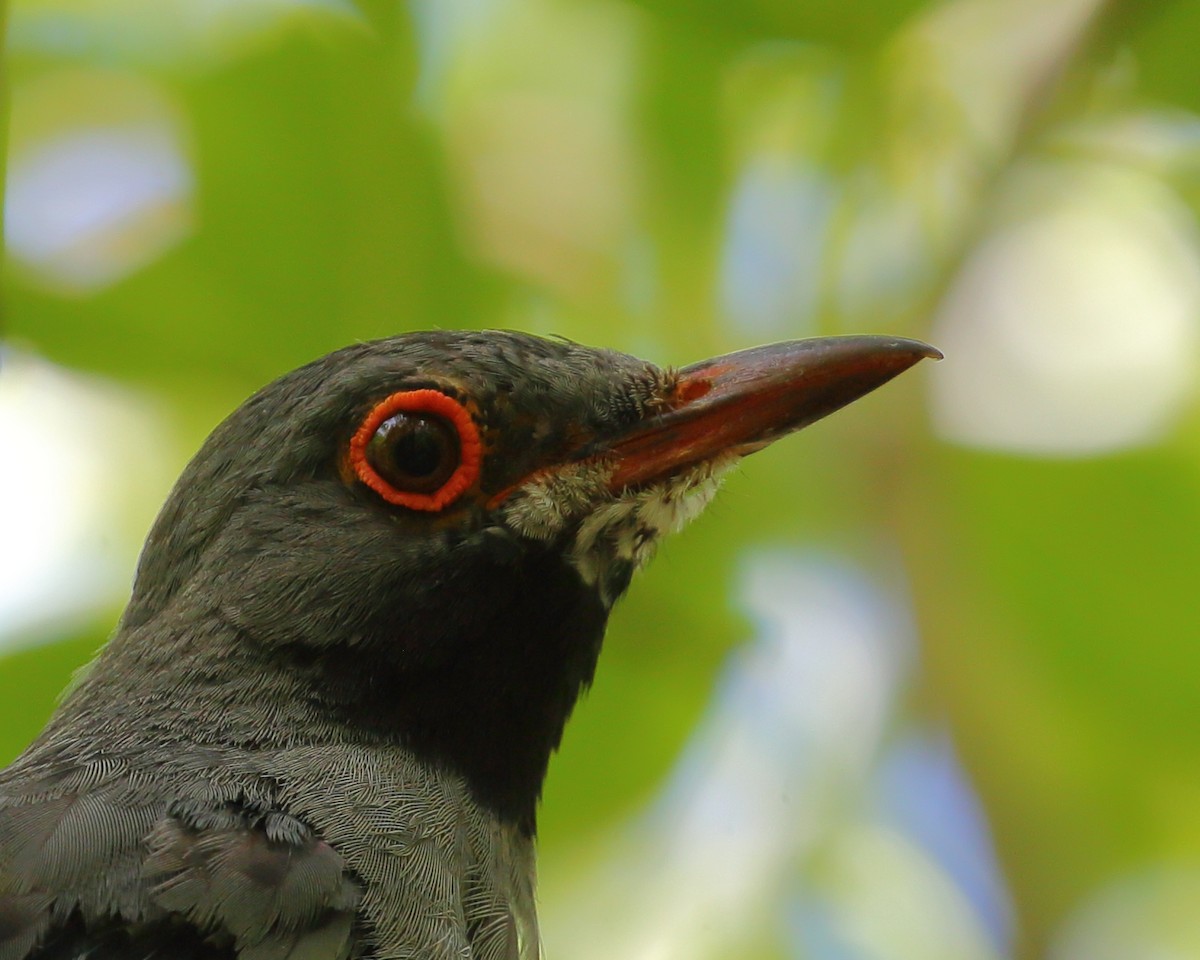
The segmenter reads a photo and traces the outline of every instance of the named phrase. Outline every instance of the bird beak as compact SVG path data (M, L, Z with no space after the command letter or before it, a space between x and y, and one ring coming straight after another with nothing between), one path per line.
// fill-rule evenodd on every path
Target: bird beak
M784 435L800 429L867 394L924 358L941 359L942 353L921 341L875 336L847 336L784 342L740 351L690 365L677 372L677 381L662 410L617 437L610 437L579 452L577 460L602 455L614 465L608 487L615 492L677 474L683 469L728 454L741 456L759 450Z

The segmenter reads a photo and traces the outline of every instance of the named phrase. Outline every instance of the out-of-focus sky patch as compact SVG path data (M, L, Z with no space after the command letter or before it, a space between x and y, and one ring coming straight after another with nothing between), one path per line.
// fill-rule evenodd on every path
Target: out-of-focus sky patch
M829 557L760 550L748 558L737 596L757 627L755 638L729 658L708 711L657 799L601 849L598 862L567 898L546 903L544 922L548 946L566 958L617 956L655 960L756 956L749 943L773 956L793 938L816 960L855 956L894 960L940 958L991 960L999 955L990 944L1006 936L1006 900L988 857L935 857L962 842L969 854L990 850L987 828L961 769L944 753L912 750L890 753L883 778L874 775L916 657L907 611L868 575ZM918 826L903 815L911 804L938 811ZM904 905L880 909L899 890L904 891ZM928 781L919 775L933 766L940 774ZM555 939L557 924L572 934ZM863 874L875 862L873 881ZM853 943L860 952L840 952ZM957 889L965 876L973 885Z
M129 587L128 570L170 481L164 450L175 450L165 425L148 398L98 377L73 373L8 346L0 357L0 446L7 452L6 469L0 472L0 529L4 530L0 561L0 650L60 636L103 611L118 606Z
M116 283L179 243L192 229L194 185L182 115L162 88L136 75L105 70L65 69L18 84L14 90L6 197L5 237L12 260L39 284L61 294L89 294Z
M816 333L818 311L822 305L832 220L840 199L841 183L824 162L835 129L840 97L839 61L827 50L800 43L761 43L740 56L725 72L723 80L724 119L728 132L729 193L721 231L718 297L722 313L739 338L746 342Z
M1013 909L991 841L985 814L948 738L918 732L905 734L887 751L876 772L875 803L879 819L923 849L953 881L959 892L970 902L979 921L997 951L1006 955L1011 951L1013 936Z
M1158 179L1131 168L1096 162L1061 162L1030 166L1012 183L1007 219L986 237L961 270L934 323L931 338L955 361L932 370L934 421L942 437L969 445L1022 453L1082 456L1154 442L1173 426L1192 394L1200 337L1200 250L1192 221L1176 197Z
M732 327L751 341L816 333L816 312L822 287L821 276L827 232L837 193L837 182L813 169L796 168L780 158L762 157L741 170L731 198L722 259L721 302Z
M366 21L352 0L12 0L7 41L12 54L33 53L103 63L139 64L167 71L177 71L208 68L245 53L275 37L279 30L308 20L325 30L338 25L362 28Z

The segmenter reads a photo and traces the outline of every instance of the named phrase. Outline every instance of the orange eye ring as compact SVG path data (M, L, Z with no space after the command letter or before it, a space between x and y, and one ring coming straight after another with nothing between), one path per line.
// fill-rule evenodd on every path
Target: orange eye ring
M482 447L477 426L467 409L456 400L433 388L396 392L377 404L364 419L350 440L348 458L355 476L387 502L415 510L437 512L450 505L475 483L479 475L482 456ZM454 429L459 443L459 464L442 485L432 492L416 492L399 489L383 477L368 458L368 447L378 431L389 419L405 413L439 418Z

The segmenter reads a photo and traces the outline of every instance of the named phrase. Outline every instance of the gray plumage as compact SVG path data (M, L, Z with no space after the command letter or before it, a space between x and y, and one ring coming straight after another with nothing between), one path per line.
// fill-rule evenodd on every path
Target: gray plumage
M216 429L184 472L146 540L131 599L113 638L29 749L0 775L0 960L535 960L539 950L534 904L535 811L546 769L577 697L592 679L610 607L660 538L699 513L732 460L849 402L936 350L911 341L847 337L773 345L670 372L619 353L512 333L436 332L353 345L286 375L253 396Z
M218 428L181 478L146 543L131 603L113 640L28 751L0 775L0 959L198 956L247 960L340 960L351 957L511 960L538 956L531 830L481 803L461 770L406 747L402 731L363 730L331 709L317 661L391 643L398 658L437 659L460 617L442 615L440 605L461 603L462 556L477 550L520 554L520 544L491 513L475 509L454 529L432 529L427 517L398 517L378 509L337 475L340 445L371 402L405 386L447 385L470 397L491 438L519 428L521 443L507 464L489 464L488 486L504 485L559 449L567 423L595 428L639 416L660 375L652 366L621 355L515 334L443 334L402 337L348 348L288 375L257 394ZM359 678L366 689L378 680L367 665ZM493 608L481 622L518 616ZM583 677L563 696L573 700Z
M0 906L0 960L21 960L47 930L74 910L91 925L109 917L137 928L176 914L245 960L332 960L362 953L359 918L373 930L371 953L393 958L510 958L536 955L531 841L482 812L457 776L433 770L401 749L383 750L344 743L274 749L248 756L242 750L121 750L68 760L53 737L45 755L25 758L5 773L0 825L3 889Z

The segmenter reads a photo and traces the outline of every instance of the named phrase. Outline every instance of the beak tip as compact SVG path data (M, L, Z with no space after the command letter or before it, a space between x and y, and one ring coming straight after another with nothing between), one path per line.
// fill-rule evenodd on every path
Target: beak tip
M902 350L916 355L916 359L930 359L936 361L944 360L944 354L937 348L923 341L905 338L896 341L895 346Z

